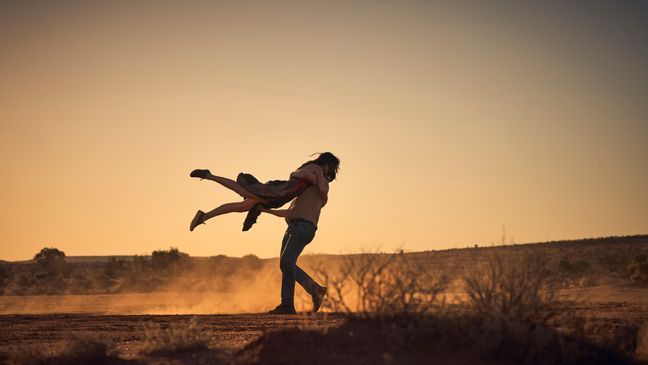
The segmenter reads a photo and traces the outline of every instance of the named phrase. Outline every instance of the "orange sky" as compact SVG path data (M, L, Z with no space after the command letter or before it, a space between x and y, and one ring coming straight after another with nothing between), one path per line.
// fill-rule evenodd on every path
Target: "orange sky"
M583 7L559 5L525 5L514 2L444 6L415 2L328 2L317 5L300 2L105 2L69 2L0 5L0 204L0 260L28 259L43 246L55 246L70 255L142 254L173 245L192 255L277 256L286 223L272 216L263 216L250 232L240 232L243 215L221 216L189 233L188 224L197 209L207 210L238 198L235 194L211 182L188 178L192 168L210 168L214 173L233 178L242 170L264 179L283 179L314 152L330 150L342 159L339 180L331 185L329 205L323 210L317 237L306 250L316 253L347 253L369 248L427 250L499 242L503 224L509 241L524 242L648 232L648 111L647 96L648 32L644 4L583 2Z

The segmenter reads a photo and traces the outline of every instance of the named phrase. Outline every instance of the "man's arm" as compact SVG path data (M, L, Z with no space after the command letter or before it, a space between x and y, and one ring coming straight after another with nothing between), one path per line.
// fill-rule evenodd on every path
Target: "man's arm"
M269 213L269 214L277 216L277 217L288 218L290 213L290 209L280 209L272 210L264 208L260 207L261 212Z
M325 185L325 189L323 192L320 188L320 195L322 199L322 207L323 207L327 204L328 198L328 190L329 192L328 182L327 180L323 180Z
M318 186L319 191L321 196L324 201L325 205L327 200L328 186L328 181L323 174L323 170L320 166L311 164L303 168L298 170L291 173L290 177L295 177L307 180L312 184Z
M327 201L327 196L329 188L328 184L328 180L324 177L322 168L318 168L315 172L315 174L317 178L317 183L320 193L321 198L322 197L323 201L323 205L325 205Z

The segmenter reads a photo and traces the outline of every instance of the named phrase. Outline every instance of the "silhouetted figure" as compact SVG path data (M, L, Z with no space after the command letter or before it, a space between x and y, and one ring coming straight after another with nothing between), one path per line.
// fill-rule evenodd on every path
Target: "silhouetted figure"
M280 268L282 273L281 302L277 307L268 313L275 314L295 314L294 299L295 282L299 283L311 296L313 303L313 312L317 312L328 289L319 284L297 265L297 259L304 249L314 238L321 210L327 201L327 194L322 195L317 186L312 185L305 188L303 192L293 201L288 209L280 210L269 210L262 207L261 211L285 218L288 226L283 238L280 255ZM335 161L322 166L324 174L327 178L325 191L328 192L328 182L335 179L339 166L339 161L334 155Z
M320 153L316 159L305 162L295 171L290 174L289 180L274 180L262 183L250 174L240 173L235 181L227 178L214 175L207 169L196 169L191 172L189 176L214 181L230 189L243 197L244 201L224 204L208 212L198 210L190 224L190 231L194 230L199 224L204 224L206 220L224 214L235 212L248 212L243 225L243 231L249 230L259 216L261 208L269 209L279 208L299 195L309 186L315 186L325 201L327 192L329 176L325 176L325 171L323 167L339 161L331 152Z

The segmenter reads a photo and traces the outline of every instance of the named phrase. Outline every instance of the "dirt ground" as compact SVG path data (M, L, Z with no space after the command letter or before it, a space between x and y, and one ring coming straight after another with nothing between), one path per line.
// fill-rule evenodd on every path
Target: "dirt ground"
M641 322L648 322L648 285L634 284L628 284L624 285L607 285L594 287L573 289L565 289L558 292L558 299L570 308L576 309L578 313L588 318L592 318L616 320L623 320Z
M233 351L242 348L268 330L292 327L305 327L312 328L332 326L341 320L340 316L322 314L315 316L284 316L261 314L219 315L102 315L80 314L47 314L43 315L0 315L0 363L6 360L16 345L27 345L36 344L47 346L63 342L75 337L100 337L114 344L121 357L129 359L137 358L144 341L146 341L145 328L153 324L159 325L163 328L173 323L182 323L194 319L210 340L209 347Z
M76 305L63 312L65 298L49 297L42 298L30 297L0 297L0 363L4 362L21 346L29 345L48 346L64 342L76 337L99 337L112 343L122 359L142 359L140 353L146 341L145 329L153 324L162 328L194 320L200 331L209 337L209 347L231 354L251 343L266 331L293 327L310 328L324 328L338 325L344 320L340 315L323 313L316 315L281 316L262 314L181 314L177 315L163 314L115 314L111 300L118 299L104 296L83 296L83 298L70 298ZM582 316L590 319L599 326L606 329L608 337L623 337L623 329L632 324L648 323L648 287L632 285L620 286L604 286L589 288L563 290L558 295L565 308L574 309ZM162 304L157 313L168 312ZM143 301L146 295L138 295Z

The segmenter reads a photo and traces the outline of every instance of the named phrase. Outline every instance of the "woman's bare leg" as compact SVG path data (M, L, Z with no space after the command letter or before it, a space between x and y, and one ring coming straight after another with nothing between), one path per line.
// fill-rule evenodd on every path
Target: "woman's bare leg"
M244 212L248 211L255 205L260 201L253 199L246 199L242 202L230 203L224 204L208 212L204 213L203 217L203 221L205 221L216 216L229 213L238 212Z
M253 199L263 203L268 203L264 200L251 193L246 190L239 184L235 181L227 178L214 175L210 173L203 178L214 181L231 190L235 192L245 199ZM239 204L237 203L231 203L234 204Z

